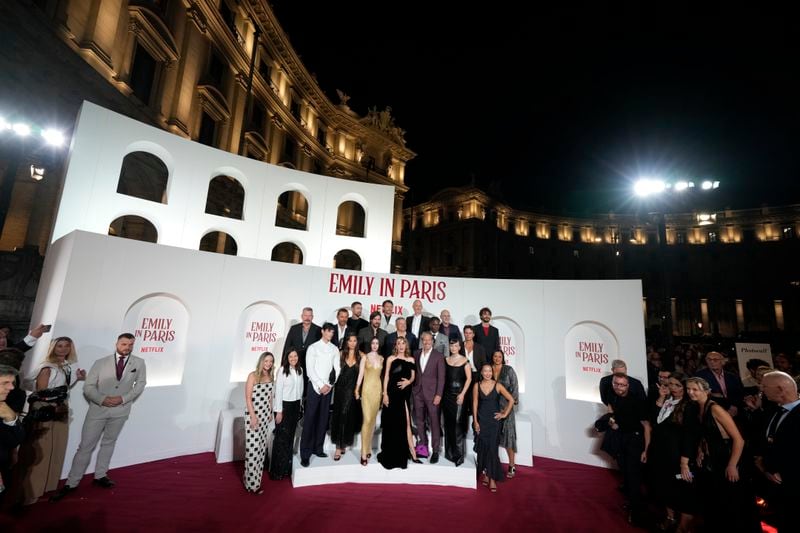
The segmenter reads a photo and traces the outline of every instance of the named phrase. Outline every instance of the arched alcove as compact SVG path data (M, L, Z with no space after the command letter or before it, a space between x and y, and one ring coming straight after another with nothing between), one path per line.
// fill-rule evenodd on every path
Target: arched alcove
M199 250L204 251L224 254L227 255L237 255L238 247L234 238L226 233L218 231L212 231L203 236L199 245Z
M360 256L352 250L345 249L340 251L334 256L333 263L333 267L336 268L350 270L362 270L362 262Z
M116 218L110 225L108 231L108 235L119 237L153 243L157 243L158 237L158 232L154 225L148 220L140 216L134 215L126 215Z
M127 154L123 159L117 187L117 193L159 203L167 203L166 191L169 174L168 168L162 159L150 153L143 151L136 151Z
M300 191L293 190L282 193L278 198L275 222L275 226L301 230L307 230L308 202L304 194Z
M365 212L363 207L358 203L354 201L345 201L340 204L338 208L336 231L337 235L357 237L365 237Z
M242 220L243 216L243 210L245 195L243 186L236 178L225 175L217 175L209 183L206 207L204 212L213 215Z
M289 242L282 242L275 246L272 251L271 260L273 261L297 264L303 264L303 252L296 244Z

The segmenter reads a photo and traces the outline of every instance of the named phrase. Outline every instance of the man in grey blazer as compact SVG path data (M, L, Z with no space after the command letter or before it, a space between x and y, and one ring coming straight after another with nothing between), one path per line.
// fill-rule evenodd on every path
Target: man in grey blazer
M131 333L122 333L117 340L115 354L100 359L95 362L87 375L84 387L84 395L89 403L89 409L82 428L81 439L78 449L75 454L66 483L50 500L58 501L71 491L76 489L90 462L93 451L100 441L100 448L97 455L94 476L94 483L105 488L112 488L115 484L107 475L116 441L130 413L132 403L139 397L146 385L146 370L145 361L141 358L131 355L135 338Z

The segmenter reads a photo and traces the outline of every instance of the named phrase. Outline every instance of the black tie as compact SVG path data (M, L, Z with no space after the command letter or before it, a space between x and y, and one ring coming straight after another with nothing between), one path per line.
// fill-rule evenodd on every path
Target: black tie
M768 443L773 443L778 427L779 423L783 416L788 410L783 407L779 407L770 423L767 433L767 439Z

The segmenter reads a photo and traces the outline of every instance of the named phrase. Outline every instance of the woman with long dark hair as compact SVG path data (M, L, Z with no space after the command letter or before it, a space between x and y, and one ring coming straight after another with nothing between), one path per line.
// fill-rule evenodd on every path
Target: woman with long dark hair
M380 349L380 340L374 336L369 343L369 353L362 357L354 395L356 399L361 401L362 416L363 420L361 430L361 465L366 466L372 453L372 443L378 409L380 409L382 388L381 379L384 358L378 353Z
M264 352L259 356L255 370L248 375L245 387L246 412L245 437L245 461L244 484L247 491L251 493L262 494L261 483L269 442L269 425L273 419L273 401L274 385L273 381L274 363L274 355L269 352Z
M494 379L492 365L486 362L480 369L480 380L473 385L473 426L476 436L477 466L476 471L482 474L482 483L489 488L491 492L497 492L496 483L503 475L499 459L500 422L507 417L514 406L514 399L504 386ZM506 400L506 408L501 411L499 399L502 395Z
M353 445L355 434L361 426L361 411L359 403L356 399L354 394L359 373L362 355L358 348L358 341L356 333L349 333L344 340L342 349L340 353L340 366L341 370L334 386L333 411L331 422L331 439L337 448L333 460L339 461L346 448Z
M20 449L20 468L24 470L23 488L25 505L33 504L46 492L56 490L61 474L67 445L69 424L69 402L65 402L51 406L55 411L55 417L51 420L35 422L29 426L27 439ZM73 340L68 337L58 337L52 341L45 359L35 370L35 390L40 391L65 386L69 389L75 386L77 382L85 379L86 374L85 370L71 368L78 360ZM43 407L41 402L32 407Z
M449 341L450 354L445 360L445 384L442 401L442 409L444 424L445 457L458 467L464 462L466 451L465 441L468 423L468 406L466 401L472 378L471 367L468 358L460 353L461 345L459 340L454 338Z
M416 463L421 463L415 453L413 436L411 431L409 402L411 393L411 386L415 379L415 361L410 353L407 340L403 337L398 337L395 345L394 352L388 359L386 363L387 370L383 382L383 399L381 452L377 456L378 461L387 469L398 468L406 469L409 457Z
M303 372L299 362L299 356L296 348L290 348L284 357L276 379L274 405L276 426L274 432L273 452L271 458L269 469L270 479L279 480L291 475L295 435L300 414L304 387Z

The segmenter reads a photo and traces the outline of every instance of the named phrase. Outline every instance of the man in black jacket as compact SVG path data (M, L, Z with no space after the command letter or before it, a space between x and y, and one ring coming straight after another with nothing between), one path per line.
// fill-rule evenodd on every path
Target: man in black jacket
M11 481L12 451L23 441L24 433L17 412L6 403L8 395L15 387L15 383L18 373L13 367L2 365L0 369L0 487L3 487L2 491L7 490ZM2 501L2 492L0 492L0 501Z

